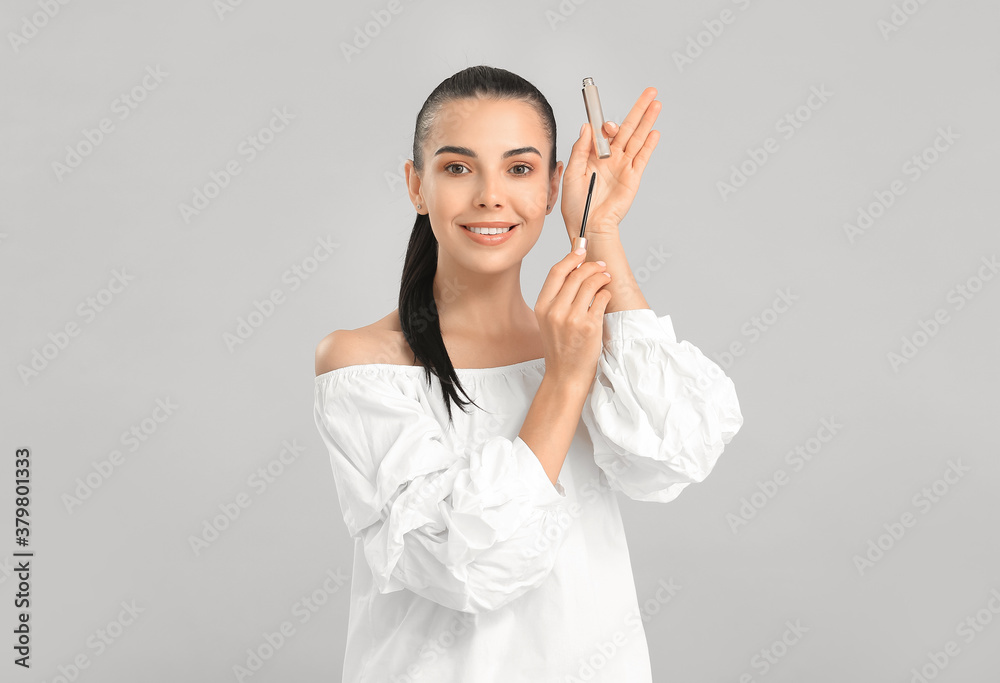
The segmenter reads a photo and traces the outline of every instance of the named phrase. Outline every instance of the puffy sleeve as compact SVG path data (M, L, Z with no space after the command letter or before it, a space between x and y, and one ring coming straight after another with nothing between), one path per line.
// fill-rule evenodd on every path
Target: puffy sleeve
M585 404L582 417L594 445L594 458L611 488L639 501L669 502L675 499L688 484L705 480L726 446L742 426L743 419L733 383L718 366L688 341L677 341L669 315L658 317L651 308L610 312L604 315L604 343L592 389Z
M317 378L314 417L330 455L342 516L352 538L360 538L379 593L384 594L405 589L452 609L473 613L495 610L541 584L550 572L571 521L565 510L566 495L561 483L553 485L537 457L520 437L489 436L481 444L457 450L449 446L442 427L426 403L435 398L424 389L424 377L368 370L377 366L351 366Z

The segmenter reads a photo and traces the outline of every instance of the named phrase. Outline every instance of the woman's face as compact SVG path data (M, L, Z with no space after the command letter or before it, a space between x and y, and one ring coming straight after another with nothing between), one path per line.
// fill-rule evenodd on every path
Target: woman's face
M424 169L419 179L408 171L411 199L428 213L433 232L439 244L439 261L445 253L468 267L478 269L489 263L501 268L523 258L538 239L546 216L555 205L563 164L559 162L554 174L549 174L550 143L539 116L531 106L523 102L476 98L457 100L447 104L424 145ZM517 225L504 243L497 245L484 245L471 238L464 225L497 220L505 225Z

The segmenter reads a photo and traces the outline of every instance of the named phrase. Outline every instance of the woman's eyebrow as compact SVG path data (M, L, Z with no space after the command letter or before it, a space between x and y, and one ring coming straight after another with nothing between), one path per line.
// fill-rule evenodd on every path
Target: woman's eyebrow
M438 149L434 154L435 156L446 153L454 153L478 159L478 155L472 150L466 147L447 145ZM540 152L534 146L527 146L510 150L503 153L501 158L505 159L514 156L528 153L532 153L541 157Z

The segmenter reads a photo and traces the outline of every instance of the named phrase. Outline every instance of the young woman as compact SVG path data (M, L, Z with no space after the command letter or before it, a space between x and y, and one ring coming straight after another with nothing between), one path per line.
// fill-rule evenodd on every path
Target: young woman
M520 286L521 261L534 245L557 197L564 164L556 161L556 124L550 104L531 83L503 69L474 65L445 80L431 93L417 116L412 159L405 164L409 194L417 213L405 259L397 310L365 328L334 331L316 349L315 420L331 458L341 510L355 549L344 682L651 681L650 663L616 491L642 501L671 502L689 483L703 481L743 421L732 380L690 343L676 340L669 315L660 318L649 308L628 265L617 231L660 134L651 130L659 110L655 88L646 88L621 126L605 124L613 155L601 161L592 150L590 125L584 123L566 166L561 209L569 239L578 234L592 170L598 174L587 225L588 252L568 254L551 268L533 309L524 301Z

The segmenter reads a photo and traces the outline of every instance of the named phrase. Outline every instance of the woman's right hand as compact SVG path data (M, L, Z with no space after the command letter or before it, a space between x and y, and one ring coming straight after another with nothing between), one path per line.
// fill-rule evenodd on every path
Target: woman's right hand
M607 289L601 288L612 280L604 265L598 262L586 262L586 255L571 253L552 267L540 291L534 311L539 324L545 359L545 373L560 383L567 382L588 389L594 379L603 343L603 315L612 295Z

